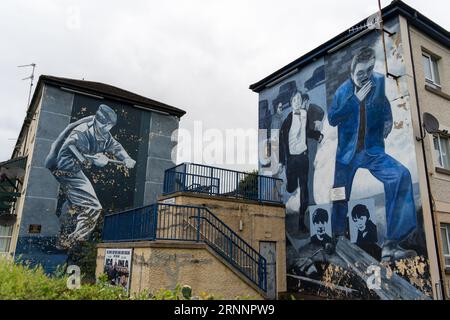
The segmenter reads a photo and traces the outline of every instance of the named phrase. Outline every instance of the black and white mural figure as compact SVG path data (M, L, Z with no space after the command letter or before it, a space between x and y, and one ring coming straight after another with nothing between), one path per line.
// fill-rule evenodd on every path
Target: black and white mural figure
M350 76L337 90L328 112L328 120L331 126L338 126L338 144L336 156L334 188L345 188L346 201L335 201L333 208L333 229L336 237L343 236L345 232L348 207L347 202L350 197L354 177L358 169L362 168L367 170L380 181L384 184L387 228L386 238L382 250L382 259L386 261L397 260L416 256L416 251L401 248L400 241L416 228L416 214L411 177L408 169L395 159L386 153L384 140L389 136L393 126L392 113L390 103L385 94L385 76L374 71L376 58L374 49L367 47L362 47L353 57L351 65Z
M272 115L270 128L271 132L271 140L278 141L279 141L279 132L282 126L283 122L283 105L280 101L277 106L274 109L274 114Z
M328 212L326 209L318 207L318 208L314 210L311 216L311 243L325 247L327 243L331 243L331 234L330 217Z
M271 114L268 101L264 100L259 102L259 129L265 130L265 134L266 134L264 141L264 153L265 157L270 158L271 154L270 155L271 149L271 143L270 145L271 137L270 125L271 121ZM270 162L264 163L264 167L268 167L270 166Z
M357 201L349 204L349 208L350 212L349 217L349 222L350 238L351 242L355 244L376 259L381 260L381 250L378 244L378 229L375 220L375 208L373 203L370 199L366 201Z
M356 227L357 231L357 237L355 242L358 246L362 246L364 244L374 244L378 241L377 238L377 228L374 222L371 220L369 211L367 207L362 204L358 204L352 209L351 213L351 217Z
M324 113L321 108L311 103L308 95L296 90L291 98L291 102L292 112L287 116L282 125L279 134L279 171L285 171L287 182L286 191L293 194L299 187L300 197L299 218L299 230L304 233L309 232L304 222L304 216L309 204L308 182L309 170L310 170L308 152L309 142L308 138L313 139L320 142L322 135L320 131Z
M102 211L102 206L91 182L82 170L94 166L101 168L105 167L109 162L123 165L127 168L132 169L136 163L118 141L112 137L110 131L117 122L117 114L108 106L102 103L94 115L82 118L70 124L59 136L54 142L44 164L52 173L59 183L66 197L59 216L61 224L58 246L62 248L70 248L77 242L85 240L93 230Z

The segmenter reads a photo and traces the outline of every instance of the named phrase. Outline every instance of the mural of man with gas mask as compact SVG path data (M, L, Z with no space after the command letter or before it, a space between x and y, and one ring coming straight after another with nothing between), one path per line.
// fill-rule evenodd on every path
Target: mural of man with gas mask
M76 242L86 240L95 227L102 210L102 206L91 183L82 170L93 165L102 168L110 162L122 164L130 169L134 167L136 162L131 158L119 142L112 137L110 131L117 122L117 114L108 106L102 103L94 116L88 116L68 125L53 143L46 159L45 165L52 173L59 183L67 199L63 206L60 216L61 228L57 246L64 248L71 248ZM113 155L117 160L109 158L105 153Z
M333 203L332 226L336 239L345 234L348 203L352 188L353 180L358 169L367 169L378 180L384 184L385 198L386 226L387 231L382 250L382 260L389 262L414 256L416 251L404 249L400 244L403 239L417 227L416 210L414 202L411 175L407 168L398 161L385 153L385 140L392 130L393 122L391 106L385 92L385 79L384 75L374 72L376 57L373 48L365 47L356 52L351 64L351 77L347 80L337 89L328 112L328 119L331 126L338 127L338 143L335 166L334 188L345 188L345 201L337 201Z

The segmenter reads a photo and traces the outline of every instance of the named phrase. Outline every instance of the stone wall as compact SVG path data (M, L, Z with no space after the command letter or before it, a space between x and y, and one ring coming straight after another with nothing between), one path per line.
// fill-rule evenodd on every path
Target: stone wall
M165 199L174 198L177 205L186 205L205 206L256 250L259 251L260 247L260 241L265 241L276 242L276 253L277 251L276 264L277 293L281 293L286 291L286 246L285 223L285 212L284 205L265 204L256 202L216 196L212 196L190 193L179 193L159 198L161 202Z
M96 273L97 277L103 273L103 268L106 248L133 248L133 252L130 285L130 294L141 292L146 289L151 293L163 289L172 289L178 284L191 286L193 296L198 296L204 292L217 298L234 299L239 296L248 296L254 299L262 299L262 294L242 276L227 265L225 261L203 244L198 244L174 242L144 242L100 244L98 248Z

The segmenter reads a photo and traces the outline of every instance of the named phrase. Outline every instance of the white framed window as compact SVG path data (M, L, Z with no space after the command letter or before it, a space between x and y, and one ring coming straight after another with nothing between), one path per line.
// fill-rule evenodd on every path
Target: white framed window
M425 78L427 82L431 83L440 87L440 81L438 65L438 59L435 57L427 53L423 52L422 55L424 70Z
M444 169L450 170L450 142L449 138L444 137L440 136L434 136L433 138L435 155L436 163L437 166Z
M445 267L446 267L450 268L450 225L448 224L441 224L440 230L441 230L442 249L443 251L445 263Z
M13 227L11 226L6 227L4 226L0 226L0 254L4 254L9 252L12 236Z

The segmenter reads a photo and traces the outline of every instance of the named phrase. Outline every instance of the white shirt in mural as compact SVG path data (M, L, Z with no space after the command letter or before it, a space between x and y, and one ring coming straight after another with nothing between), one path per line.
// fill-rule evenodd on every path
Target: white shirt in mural
M306 151L307 148L306 143L306 119L307 115L306 110L302 109L299 114L293 113L292 122L291 127L289 131L289 151L291 155L299 155Z

